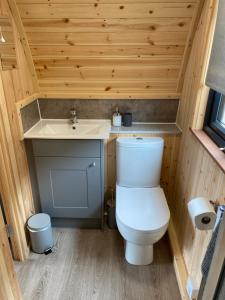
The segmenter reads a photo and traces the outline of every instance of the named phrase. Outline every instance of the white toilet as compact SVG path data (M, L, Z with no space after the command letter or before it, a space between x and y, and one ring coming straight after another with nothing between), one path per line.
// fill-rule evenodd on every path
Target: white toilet
M157 242L165 233L167 229L170 217L170 213L163 190L160 186L160 177L164 143L163 138L117 138L117 174L116 197L116 220L119 230L125 241L125 257L128 263L136 265L149 265L153 260L153 244Z

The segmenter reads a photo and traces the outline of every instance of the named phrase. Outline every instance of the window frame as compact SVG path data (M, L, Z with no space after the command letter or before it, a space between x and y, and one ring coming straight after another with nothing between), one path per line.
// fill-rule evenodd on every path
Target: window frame
M204 122L203 129L207 134L220 148L224 148L225 146L225 130L221 125L219 121L218 123L217 117L220 104L221 96L223 96L222 94L212 89L210 89L206 110Z

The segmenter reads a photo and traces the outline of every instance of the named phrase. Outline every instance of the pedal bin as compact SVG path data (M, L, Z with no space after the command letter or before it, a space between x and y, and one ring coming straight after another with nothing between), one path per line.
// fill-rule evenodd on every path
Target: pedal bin
M41 254L44 253L53 247L53 240L51 223L51 219L49 215L44 213L40 213L33 215L28 219L27 226L29 233L30 233L31 245L33 252Z

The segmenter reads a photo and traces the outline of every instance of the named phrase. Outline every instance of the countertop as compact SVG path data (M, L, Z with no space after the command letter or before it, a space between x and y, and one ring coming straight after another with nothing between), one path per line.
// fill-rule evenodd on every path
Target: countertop
M125 127L123 126L119 127L111 126L111 120L78 120L78 123L73 125L66 119L42 119L38 122L30 129L24 134L24 138L29 139L93 139L108 139L110 134L168 134L177 135L181 134L181 130L177 126L175 123L144 123L134 122L131 127Z
M161 134L181 134L181 130L179 129L175 123L132 123L134 124L130 127L125 127L123 126L119 127L111 126L111 130L110 133L115 134L123 134L121 133L126 134L138 133L143 134L148 133Z

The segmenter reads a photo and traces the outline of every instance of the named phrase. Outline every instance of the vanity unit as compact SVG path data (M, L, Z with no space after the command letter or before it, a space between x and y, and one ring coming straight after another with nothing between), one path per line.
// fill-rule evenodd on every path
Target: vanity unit
M96 130L97 127L96 122L88 124L83 122L76 124L77 130L72 128L71 124L64 122L47 121L48 123L44 122L37 124L35 128L28 132L26 138L31 138L33 160L35 165L41 208L42 211L49 214L53 219L53 224L66 225L74 225L90 227L100 227L102 222L103 216L104 190L104 139L108 137L110 127L106 126L104 133L103 131L105 123L100 123L99 128L99 132L93 131L93 123ZM62 139L63 128L67 128L68 132L64 130L64 139ZM86 135L84 133L85 125L87 130ZM61 134L59 139L56 133ZM54 136L53 127L56 131Z
M52 217L57 218L78 218L101 219L102 215L103 197L103 166L104 150L102 140L33 140L32 142L40 196L42 210L47 213Z

